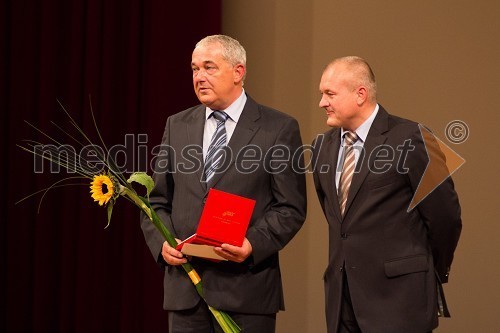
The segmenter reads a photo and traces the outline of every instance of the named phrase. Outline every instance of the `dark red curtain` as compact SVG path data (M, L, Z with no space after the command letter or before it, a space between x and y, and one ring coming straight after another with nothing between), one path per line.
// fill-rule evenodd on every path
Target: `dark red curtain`
M124 145L130 154L130 147L144 146L134 158L127 156L129 169L148 171L153 146L159 144L167 116L198 103L192 88L190 62L193 45L204 36L220 32L220 1L107 0L83 1L58 0L30 1L0 1L0 145L2 190L0 227L2 304L0 331L9 332L167 332L167 313L162 310L162 275L145 244L139 224L139 210L124 200L119 200L114 211L110 227L106 229L106 210L91 200L88 186L73 186L53 189L46 196L37 215L40 194L16 205L16 201L67 176L64 172L50 173L50 164L44 164L44 174L34 174L34 157L15 146L24 139L47 140L27 125L25 120L57 138L63 137L51 121L69 129L69 124L57 101L61 102L78 123L95 139L89 104L90 95L97 122L108 145ZM125 134L131 134L136 142L126 143Z

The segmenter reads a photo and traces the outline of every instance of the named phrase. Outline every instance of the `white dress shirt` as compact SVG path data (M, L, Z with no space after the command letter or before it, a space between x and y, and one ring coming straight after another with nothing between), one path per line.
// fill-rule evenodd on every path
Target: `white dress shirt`
M369 131L374 120L377 114L379 109L378 103L375 108L369 117L354 131L358 137L358 140L354 144L355 164L356 166L359 158L360 152L363 148ZM341 131L341 141L336 170L335 180L337 191L338 193L339 182L342 171L342 162L344 147L344 135L347 131L342 128ZM355 173L357 170L355 167Z
M229 117L226 122L225 125L227 136L226 145L228 144L231 138L244 107L247 100L248 99L243 88L242 94L226 109L218 111L223 111L227 113ZM204 128L203 141L203 158L205 159L207 154L208 148L210 144L212 137L216 130L217 122L215 118L209 116L215 111L206 106L206 119Z

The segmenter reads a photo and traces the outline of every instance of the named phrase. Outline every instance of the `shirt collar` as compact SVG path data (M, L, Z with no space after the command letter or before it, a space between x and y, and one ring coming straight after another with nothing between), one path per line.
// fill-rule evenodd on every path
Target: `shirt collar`
M241 94L229 107L224 110L219 110L226 112L229 116L228 120L230 119L236 123L237 123L242 113L245 104L247 100L247 97L243 88ZM214 110L213 110L208 107L206 107L206 115L205 113L206 120L208 119Z
M365 142L369 131L374 120L377 114L379 109L379 105L377 103L376 105L370 116L355 130L355 132L359 139L363 142ZM341 138L343 138L345 133L348 132L342 128L341 131Z

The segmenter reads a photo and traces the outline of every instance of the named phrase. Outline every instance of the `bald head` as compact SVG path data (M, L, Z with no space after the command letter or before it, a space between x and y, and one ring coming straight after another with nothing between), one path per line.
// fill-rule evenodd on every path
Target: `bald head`
M336 59L327 65L322 75L319 88L322 97L319 104L320 107L325 109L327 116L327 125L334 127L341 127L347 130L354 131L371 115L376 105L376 87L375 78L372 71L366 61L359 57L350 56Z
M353 90L363 86L366 88L368 95L368 102L372 104L376 103L377 87L374 73L373 72L367 61L360 57L356 56L348 56L335 59L326 66L324 72L331 70L341 77L344 82Z

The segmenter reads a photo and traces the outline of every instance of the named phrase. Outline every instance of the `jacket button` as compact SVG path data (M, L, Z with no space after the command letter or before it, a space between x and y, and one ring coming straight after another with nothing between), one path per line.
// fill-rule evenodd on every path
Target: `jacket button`
M341 239L345 240L346 239L348 238L348 235L345 233L341 233Z
M344 269L342 265L340 268L340 272L343 272L343 268Z

